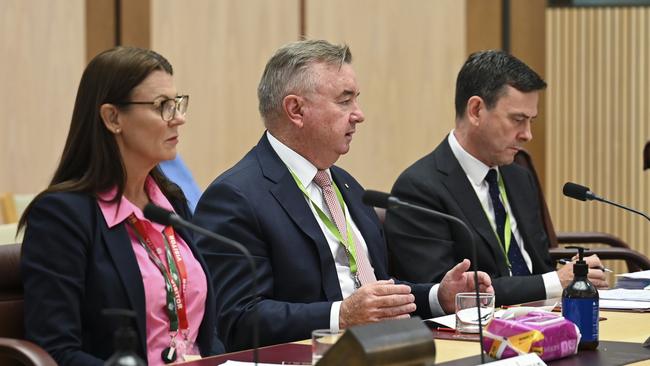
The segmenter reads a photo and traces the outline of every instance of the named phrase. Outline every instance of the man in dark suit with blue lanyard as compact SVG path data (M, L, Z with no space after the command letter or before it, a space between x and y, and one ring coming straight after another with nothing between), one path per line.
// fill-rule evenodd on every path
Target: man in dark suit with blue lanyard
M358 104L359 91L348 46L333 45L325 41L300 41L283 46L268 62L258 88L259 109L267 129L257 145L238 163L215 180L200 199L194 218L195 223L240 242L250 250L257 264L261 295L256 299L250 295L252 276L245 258L233 250L205 238L197 242L213 274L219 331L228 351L251 347L253 322L252 311L258 311L260 321L260 344L265 345L309 338L311 330L319 328L341 329L354 325L417 314L426 317L452 311L455 293L462 291L471 291L475 286L466 260L458 264L442 278L440 285L401 283L388 277L386 249L382 230L374 210L360 202L364 190L350 174L333 165L341 155L347 153L356 127L365 118ZM492 291L489 276L480 273L481 291Z
M531 124L537 113L539 92L547 86L539 75L518 59L502 51L485 51L472 54L461 68L457 79L455 103L456 111L456 127L438 146L434 151L416 162L402 173L393 186L392 194L400 199L452 215L468 223L475 233L479 269L488 273L493 278L496 304L513 304L561 296L562 290L573 278L571 263L556 271L548 251L549 244L541 219L536 185L529 171L513 163L514 156L524 143L532 139ZM386 229L392 274L409 281L438 281L458 261L471 255L472 244L465 241L465 234L448 222L410 210L388 210L386 220ZM607 287L602 270L591 269L589 279L598 287ZM596 255L586 258L591 267L602 267Z

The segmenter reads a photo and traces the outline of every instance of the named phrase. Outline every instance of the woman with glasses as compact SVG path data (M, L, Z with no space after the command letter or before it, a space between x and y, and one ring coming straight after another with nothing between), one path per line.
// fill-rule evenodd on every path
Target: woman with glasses
M144 206L151 202L186 218L190 215L183 192L159 171L158 163L175 158L180 126L184 125L189 96L178 94L174 84L172 67L164 57L150 50L135 48L120 47L103 52L94 58L85 69L79 86L69 131L61 159L48 188L37 196L21 218L20 227L25 229L21 261L25 298L25 337L47 350L60 365L101 365L115 352L112 337L120 322L103 315L103 308L131 309L136 315L132 325L138 335L134 350L151 366L183 360L193 355L208 355L223 352L223 346L216 336L214 312L215 306L206 265L196 249L190 232L161 226L143 217Z

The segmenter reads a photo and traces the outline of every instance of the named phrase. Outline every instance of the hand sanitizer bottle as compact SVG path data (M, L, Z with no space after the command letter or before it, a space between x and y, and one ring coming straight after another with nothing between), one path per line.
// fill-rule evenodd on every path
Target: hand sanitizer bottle
M562 299L562 316L575 323L578 327L581 333L581 339L579 345L579 349L590 350L596 349L599 342L598 338L599 330L599 295L597 290L594 286L588 279L588 273L589 269L587 264L583 259L585 249L580 247L566 247L578 250L579 260L573 264L574 280L563 290Z

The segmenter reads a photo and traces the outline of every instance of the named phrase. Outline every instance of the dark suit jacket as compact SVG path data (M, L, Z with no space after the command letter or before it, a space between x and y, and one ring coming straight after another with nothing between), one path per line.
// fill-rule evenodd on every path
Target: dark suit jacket
M541 274L555 270L548 251L549 242L542 223L537 195L537 188L532 177L528 171L514 164L500 167L505 184L508 199L524 241L524 245L533 262L533 276L510 277L505 256L475 192L445 138L443 142L431 153L416 162L402 173L393 186L392 194L400 199L452 215L466 222L474 232L477 248L479 269L488 273L492 278L497 304L509 304L544 299L546 294ZM388 210L385 225L390 255L391 273L401 279L412 281L438 281L459 261L465 258L471 259L471 246L463 229L447 221L404 208Z
M272 148L265 135L257 145L238 163L215 180L200 199L193 219L196 224L242 243L252 254L256 263L259 282L259 299L255 300L251 294L251 271L245 258L236 250L206 238L200 238L197 243L212 272L217 304L218 329L228 351L252 347L253 312L258 312L260 329L260 344L265 345L309 338L312 329L329 328L331 302L343 300L333 258L325 237L304 197L287 168ZM385 241L376 215L372 209L361 202L362 188L346 171L332 166L331 171L334 180L340 189L352 217L367 243L371 261L378 279L388 279ZM428 294L431 284L412 286L420 316L430 317Z
M102 309L109 308L133 309L137 315L135 330L138 337L136 348L138 354L146 361L146 319L144 289L138 264L124 224L108 228L95 198L89 195L78 193L51 193L40 198L30 210L22 250L21 266L25 299L25 322L26 338L46 349L60 365L101 365L113 352L113 335L119 321L102 315ZM211 289L210 276L206 275L208 279L208 291L204 318L196 340L203 355L223 353L223 346L217 338L214 312L214 300ZM193 236L185 230L176 231L185 240L207 273L207 267L193 244ZM179 214L185 217L190 217L187 205L170 200Z

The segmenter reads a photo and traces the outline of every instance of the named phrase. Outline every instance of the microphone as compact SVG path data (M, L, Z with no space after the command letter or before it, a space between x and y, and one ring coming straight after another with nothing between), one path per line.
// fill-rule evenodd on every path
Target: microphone
M587 187L583 186L571 182L567 182L563 187L563 194L568 197L583 201L590 200L599 198Z
M241 252L247 259L253 275L253 281L252 294L255 299L258 295L258 288L256 271L256 267L253 259L248 249L238 242L224 236L212 232L206 229L196 225L184 219L175 213L162 208L148 202L143 211L144 216L151 221L167 226L172 226L176 228L183 227L193 231L234 248ZM257 311L253 309L253 359L256 366L258 362L259 334L259 321Z
M466 223L454 216L431 209L407 202L403 201L398 198L382 192L370 190L366 190L362 197L362 201L365 205L387 209L396 209L401 207L405 207L426 213L432 216L439 217L452 222L462 227L472 247L472 262L474 274L476 301L478 315L479 339L481 354L481 364L485 363L484 356L485 352L483 342L483 328L480 311L480 298L479 291L477 251L473 233Z
M571 182L567 182L563 187L563 194L568 197L583 201L594 200L606 203L623 209L634 213L642 216L650 221L650 217L646 214L642 212L637 210L608 200L604 198L600 197L595 194L587 187Z

